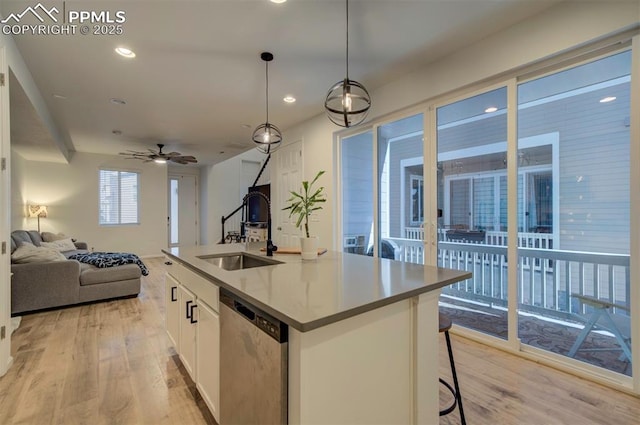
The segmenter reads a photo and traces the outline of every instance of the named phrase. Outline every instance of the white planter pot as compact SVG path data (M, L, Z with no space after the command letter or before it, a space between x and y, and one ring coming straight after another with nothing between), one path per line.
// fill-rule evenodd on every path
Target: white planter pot
M300 237L301 251L301 255L303 260L313 260L317 258L318 248L317 250L318 242L317 237L312 237L308 238L304 237Z

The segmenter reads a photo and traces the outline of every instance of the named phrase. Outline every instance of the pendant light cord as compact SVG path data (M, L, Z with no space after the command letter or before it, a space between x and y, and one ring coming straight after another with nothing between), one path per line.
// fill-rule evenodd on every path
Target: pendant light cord
M349 77L349 2L350 1L346 0L346 78L348 81Z
M268 74L268 61L265 61L266 67L265 76L266 74L266 124L270 123L269 122L268 115L269 114L268 109L268 87L269 83Z

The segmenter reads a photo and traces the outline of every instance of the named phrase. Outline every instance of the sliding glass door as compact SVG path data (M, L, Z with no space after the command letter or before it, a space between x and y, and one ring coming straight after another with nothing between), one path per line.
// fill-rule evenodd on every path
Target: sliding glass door
M379 257L424 264L423 228L424 216L423 205L424 188L423 153L423 114L417 114L406 118L384 124L377 128L377 146L378 224L377 252Z
M372 252L374 243L374 196L373 173L373 136L372 131L343 138L341 142L342 218L342 248L343 252L365 255L370 251Z
M508 322L507 311L507 224L507 90L505 86L494 90L441 106L436 109L437 137L437 175L438 209L441 213L438 222L438 266L470 271L474 274L471 279L444 288L441 297L441 308L448 313L455 323L500 338L507 339Z
M424 213L423 128L424 115L421 113L383 124L370 131L342 138L340 142L340 161L342 208L342 248L343 252L380 257L392 260L424 263L423 229Z
M519 338L523 343L624 374L631 375L630 316L630 98L631 51L626 51L521 83L518 87L518 159L520 169L532 171L523 174L518 186L524 197L518 205L520 218L518 254L520 270L518 274Z

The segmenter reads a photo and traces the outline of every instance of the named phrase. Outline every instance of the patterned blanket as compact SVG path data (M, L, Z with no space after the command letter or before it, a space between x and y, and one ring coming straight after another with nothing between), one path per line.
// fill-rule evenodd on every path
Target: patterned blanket
M91 264L99 268L115 267L116 266L128 264L136 264L141 268L142 275L147 276L149 273L147 268L137 255L128 253L91 252L93 253L81 254L76 254L69 256L69 259L73 259L83 263Z

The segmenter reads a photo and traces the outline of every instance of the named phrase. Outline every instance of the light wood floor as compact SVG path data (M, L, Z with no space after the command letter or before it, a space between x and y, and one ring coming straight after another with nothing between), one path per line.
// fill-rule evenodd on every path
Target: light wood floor
M151 275L143 278L141 295L136 298L99 303L24 316L12 339L13 366L0 381L0 424L209 424L214 423L168 343L164 330L163 258L145 259ZM477 343L452 335L468 425L516 424L520 425L575 424L640 424L640 399L610 389L505 353ZM449 377L448 360L443 346L441 361L441 375ZM440 421L441 425L460 423L456 411Z

